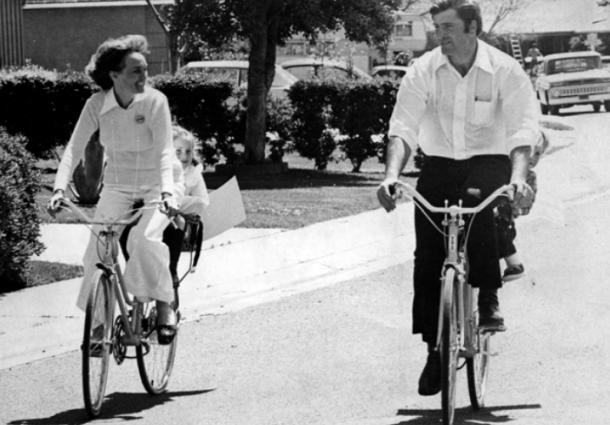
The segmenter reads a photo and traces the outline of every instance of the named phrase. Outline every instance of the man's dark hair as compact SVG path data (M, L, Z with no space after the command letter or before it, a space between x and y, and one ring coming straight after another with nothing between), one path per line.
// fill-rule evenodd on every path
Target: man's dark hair
M136 52L144 54L148 54L148 44L146 38L141 35L126 35L116 39L108 39L99 46L96 52L91 59L85 70L88 75L104 90L110 89L113 85L112 80L109 75L110 71L120 72L125 67L125 57L132 52Z
M482 30L482 23L481 10L477 3L471 0L436 0L430 10L431 17L449 9L455 9L459 18L464 22L465 28L465 32L469 32L470 25L473 20L477 23L476 35L478 36Z

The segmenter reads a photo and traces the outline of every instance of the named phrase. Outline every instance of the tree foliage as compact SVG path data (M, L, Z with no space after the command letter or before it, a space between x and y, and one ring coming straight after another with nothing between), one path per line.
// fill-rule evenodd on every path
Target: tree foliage
M248 41L249 53L248 99L245 144L247 161L253 163L264 161L265 121L265 107L267 95L273 79L277 45L284 43L291 35L300 34L313 38L320 33L343 29L348 39L359 42L380 43L389 37L393 23L392 12L398 8L401 0L258 0L254 2L250 0L177 0L174 7L169 12L170 27L175 37L185 43L205 43L213 48L240 39Z

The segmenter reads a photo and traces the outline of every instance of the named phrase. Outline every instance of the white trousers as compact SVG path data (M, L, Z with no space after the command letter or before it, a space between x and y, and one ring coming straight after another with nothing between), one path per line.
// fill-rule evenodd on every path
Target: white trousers
M130 257L126 264L124 272L124 279L129 293L143 300L151 299L169 302L173 300L172 280L169 270L169 249L162 241L163 232L169 223L169 219L156 208L145 209L137 225L131 229L127 243L127 247ZM118 186L104 186L95 213L95 220L110 220L115 219L131 209L137 200L143 200L145 204L150 201L160 199L160 193L158 189L135 189ZM96 269L96 263L100 262L98 254L98 239L92 234L83 258L84 276L77 302L77 306L84 310L92 287ZM96 234L104 227L95 225L93 230ZM119 233L123 231L122 225L119 229Z

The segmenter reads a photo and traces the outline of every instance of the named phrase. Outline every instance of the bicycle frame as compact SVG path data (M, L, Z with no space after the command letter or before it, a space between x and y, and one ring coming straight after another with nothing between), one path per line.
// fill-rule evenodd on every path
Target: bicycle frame
M476 207L463 207L461 199L457 205L449 205L446 200L444 207L437 207L432 205L411 186L403 182L397 181L396 186L406 191L409 196L419 203L429 212L445 214L442 224L445 230L447 252L442 271L441 282L448 268L452 268L456 271L457 283L455 289L458 299L457 307L459 351L461 357L471 357L480 350L479 344L475 342L475 319L472 314L474 310L474 298L473 289L467 282L467 261L465 253L465 240L460 247L459 239L465 223L463 216L468 215L474 216L488 206L498 197L513 189L513 185L504 185L497 189ZM443 329L443 321L441 320L443 300L441 296L439 308L439 316L436 346L438 350Z
M111 297L116 300L119 307L121 319L126 336L120 341L124 345L139 346L142 342L140 336L142 333L142 303L135 298L130 296L126 288L125 283L120 265L118 261L119 243L119 235L115 226L132 224L141 215L141 211L137 211L132 218L125 220L118 220L110 222L106 221L96 221L92 220L88 217L68 199L64 199L63 202L86 223L92 225L101 225L105 227L98 234L98 255L100 262L95 265L104 273L111 285L110 286ZM133 317L130 321L130 307L133 312ZM101 244L102 251L99 250Z

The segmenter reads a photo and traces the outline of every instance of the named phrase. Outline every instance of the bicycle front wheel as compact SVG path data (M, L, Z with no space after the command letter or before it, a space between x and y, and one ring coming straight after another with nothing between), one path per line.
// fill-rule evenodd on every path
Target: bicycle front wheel
M136 354L139 373L143 385L148 393L152 395L160 394L166 390L173 367L176 352L178 337L178 331L169 344L160 344L157 337L156 322L157 315L155 301L143 303L143 339L141 344L136 347Z
M107 380L110 355L112 344L112 313L113 307L111 297L111 289L109 279L100 272L96 274L95 282L90 293L86 308L83 343L81 347L82 353L82 378L84 402L88 415L93 418L99 414L103 402Z
M454 421L457 368L459 349L457 326L457 295L454 289L455 280L457 279L455 270L452 268L448 268L445 273L442 282L441 294L442 298L442 318L443 324L441 338L441 377L442 379L441 394L443 425L452 425Z
M466 360L468 385L470 399L473 409L477 410L484 407L484 399L490 359L491 341L491 333L482 333L475 327L472 334L476 337L477 349L473 356ZM478 321L475 325L478 325Z

